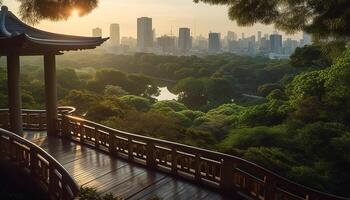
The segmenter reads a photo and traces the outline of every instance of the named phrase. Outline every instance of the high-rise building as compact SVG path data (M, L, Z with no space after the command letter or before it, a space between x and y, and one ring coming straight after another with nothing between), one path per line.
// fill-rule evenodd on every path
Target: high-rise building
M235 37L235 32L231 31L228 31L227 36L227 40L230 41L236 40Z
M157 42L159 47L163 53L167 54L171 54L175 53L175 37L171 36L163 35L165 36L162 36L158 38L157 37Z
M245 39L245 33L242 33L241 39Z
M113 45L120 45L120 29L119 24L111 24L110 27L110 43Z
M152 22L152 18L144 17L142 17L137 19L137 44L139 49L141 50L145 50L149 48L153 47L153 37Z
M282 53L282 35L280 35L276 33L275 33L271 35L270 36L270 47L272 52L275 53Z
M182 54L183 53L187 53L192 47L192 42L191 33L189 28L180 28L179 31L178 47Z
M262 32L260 31L258 31L258 43L260 43L262 38Z
M304 32L303 34L303 38L301 44L302 42L302 46L308 45L312 44L312 39L311 35L308 34Z
M212 53L216 53L220 51L221 49L221 44L220 33L209 33L209 52Z
M97 27L97 28L92 29L92 36L95 37L102 37L102 29Z
M299 45L299 42L297 40L293 40L289 38L288 39L284 41L283 48L283 53L287 55L291 55Z

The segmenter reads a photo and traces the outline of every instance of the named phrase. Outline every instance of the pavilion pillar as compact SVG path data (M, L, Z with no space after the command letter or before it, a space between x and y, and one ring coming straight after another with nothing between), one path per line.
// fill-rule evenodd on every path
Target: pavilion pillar
M58 118L57 103L57 97L56 76L56 65L55 54L46 54L48 55L44 55L44 61L45 83L45 88L46 102L47 128L47 132L50 136L51 135L57 134L57 122Z
M10 131L19 135L22 135L23 131L22 118L22 110L21 112L22 104L21 96L20 79L20 59L18 54L7 55L7 62L8 84L8 95L9 113Z

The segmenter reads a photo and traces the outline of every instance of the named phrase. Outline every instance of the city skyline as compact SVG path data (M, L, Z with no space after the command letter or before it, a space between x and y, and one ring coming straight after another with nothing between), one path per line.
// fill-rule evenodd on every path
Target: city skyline
M247 35L257 34L256 31L263 30L271 35L274 30L273 26L265 26L260 24L250 27L238 27L235 22L229 20L227 14L227 7L223 6L212 6L200 3L196 4L189 0L177 0L176 2L168 0L145 0L141 2L136 0L122 1L113 1L101 0L98 8L88 15L83 17L78 17L76 12L72 12L73 16L66 21L53 22L45 20L36 25L35 27L46 30L68 34L76 34L88 36L91 35L91 28L99 27L103 30L103 37L109 36L109 28L110 24L117 23L121 28L120 37L130 36L136 38L137 34L137 28L136 19L142 17L149 17L153 19L153 27L156 28L157 37L164 35L170 35L171 30L177 30L182 27L189 27L193 32L192 36L197 36L201 35L205 36L210 32L217 32L223 35L229 31L233 31L239 34L243 32ZM11 0L4 0L4 4L17 14L18 6L18 2ZM284 38L301 39L302 33L288 36L281 32ZM210 12L210 16L206 15Z

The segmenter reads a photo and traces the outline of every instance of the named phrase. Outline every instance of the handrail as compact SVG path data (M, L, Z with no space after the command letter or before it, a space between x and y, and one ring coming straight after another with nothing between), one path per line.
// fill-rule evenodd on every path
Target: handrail
M8 161L20 167L23 171L27 172L37 181L42 185L49 195L50 199L72 199L76 196L79 191L79 186L61 164L50 155L41 148L33 143L15 134L0 128L0 154L5 157L9 158Z
M202 184L206 184L228 192L236 191L240 194L255 200L274 200L278 199L291 200L349 200L348 198L340 197L315 190L290 181L258 165L234 156L217 152L172 142L129 133L111 128L100 124L77 117L67 115L63 115L59 117L58 128L58 132L61 137L68 138L81 143L89 145L106 152L113 156L121 157L129 161L138 163L176 176L180 176Z
M47 129L46 112L46 110L38 110L26 109L22 109L23 125L24 130L38 131L42 131ZM0 128L9 129L9 109L0 109ZM65 107L58 107L59 119L64 115L69 115L75 112L76 109L73 107L63 106Z
M277 199L292 200L349 200L349 199L321 192L301 185L288 180L262 167L250 162L234 156L181 144L139 135L129 133L111 128L80 118L72 116L63 116L62 121L62 136L68 138L90 145L107 152L113 156L121 157L133 162L136 162L158 170L164 171L173 175L183 177L197 182L211 185L225 191L237 191L242 194L256 200L273 200Z

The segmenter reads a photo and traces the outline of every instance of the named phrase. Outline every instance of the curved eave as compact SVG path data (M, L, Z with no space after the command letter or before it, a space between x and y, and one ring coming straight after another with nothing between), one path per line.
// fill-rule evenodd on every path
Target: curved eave
M15 52L22 55L40 55L44 52L52 52L69 51L89 49L93 49L102 44L110 38L97 38L81 39L83 38L67 40L69 39L61 40L47 39L37 38L31 37L26 34L22 34L10 37L6 37L0 38L0 54L4 55Z

